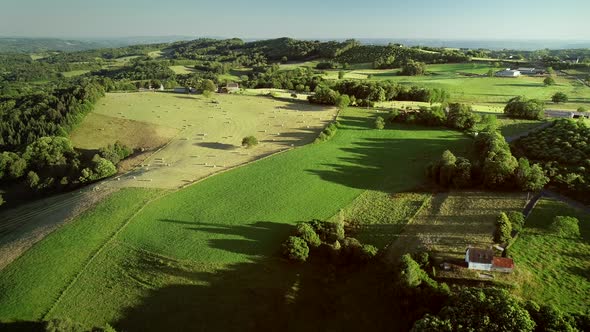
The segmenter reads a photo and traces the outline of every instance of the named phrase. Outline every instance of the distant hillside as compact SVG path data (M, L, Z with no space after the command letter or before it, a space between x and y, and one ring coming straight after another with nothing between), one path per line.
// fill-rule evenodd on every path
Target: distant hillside
M38 38L0 37L0 53L40 53L50 51L58 51L69 52L82 51L103 48L114 48L142 44L169 43L169 42L190 40L196 38L188 36L170 36L148 37L131 37L95 39L84 39L76 40L52 38Z

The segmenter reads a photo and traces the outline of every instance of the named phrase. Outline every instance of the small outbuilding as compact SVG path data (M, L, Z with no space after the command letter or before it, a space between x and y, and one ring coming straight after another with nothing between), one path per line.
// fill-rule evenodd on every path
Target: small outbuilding
M227 83L226 86L219 88L218 92L219 91L221 93L234 93L239 91L240 89L240 87L238 83Z

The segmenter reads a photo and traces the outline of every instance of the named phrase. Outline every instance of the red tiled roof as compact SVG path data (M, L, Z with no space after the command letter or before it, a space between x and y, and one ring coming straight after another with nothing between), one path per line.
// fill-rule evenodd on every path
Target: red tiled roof
M514 263L512 259L508 258L498 257L494 257L493 260L492 264L494 267L507 268L514 268Z

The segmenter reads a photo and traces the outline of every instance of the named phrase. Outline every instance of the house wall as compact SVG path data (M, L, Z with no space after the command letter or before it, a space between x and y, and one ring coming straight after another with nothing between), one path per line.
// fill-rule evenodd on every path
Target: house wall
M513 272L513 268L497 267L493 267L492 270L494 271L506 273L511 273Z
M492 267L492 265L490 264L478 263L468 262L468 267L469 269L478 270L490 271Z

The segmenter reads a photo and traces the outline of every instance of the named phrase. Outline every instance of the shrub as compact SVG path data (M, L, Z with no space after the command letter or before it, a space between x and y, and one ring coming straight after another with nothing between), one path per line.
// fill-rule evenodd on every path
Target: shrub
M248 148L250 148L256 146L258 143L258 141L256 137L252 136L246 136L248 137L244 137L242 141L242 146Z
M113 145L109 145L105 147L99 149L99 153L100 157L104 158L110 161L115 165L116 165L122 160L133 154L133 150L125 145L119 141L116 141Z
M550 86L555 84L556 83L554 78L550 76L546 77L543 81L544 85L546 86Z
M580 112L586 112L589 110L585 107L583 106L579 106L581 107L577 108L577 111Z
M362 250L361 252L362 254L360 258L362 262L366 262L370 260L376 256L378 252L378 249L374 246L369 244L365 244L362 246Z
M330 243L334 243L335 241L344 240L345 237L344 226L342 222L323 221L316 219L312 219L309 223L323 242Z
M577 218L573 217L565 216L556 216L553 221L550 228L557 235L561 237L570 237L575 238L580 236L579 222Z
M568 97L565 93L561 92L556 92L552 97L552 101L555 103L564 103L568 101L569 99Z
M496 228L494 234L494 241L497 243L507 243L511 239L512 227L510 220L506 214L507 213L501 212L497 218L496 223Z
M473 129L477 123L477 118L471 107L464 104L454 103L449 105L449 109L447 117L447 124L450 128L454 128L460 130L468 131Z
M519 232L523 229L525 222L525 218L522 212L516 211L508 211L507 216L510 221L513 230Z
M320 238L317 234L314 229L310 224L306 223L299 223L296 227L296 232L297 236L298 236L304 240L305 240L308 245L313 248L319 247L321 243L321 239Z
M509 117L513 118L517 118L537 120L542 119L544 115L544 102L540 100L536 99L527 99L524 97L521 96L510 99L504 109L504 113Z
M288 259L300 262L304 262L307 260L309 253L309 248L306 241L299 237L294 236L290 236L287 240L283 245L283 253Z
M383 118L379 116L375 119L375 128L379 130L380 130L384 129L385 125L385 122Z
M70 318L62 319L57 318L46 322L45 325L45 332L82 332L89 330L82 325L69 319Z
M94 181L108 177L113 175L117 173L117 169L112 162L106 159L99 156L100 155L95 155L92 160L93 166L93 174L90 179Z

